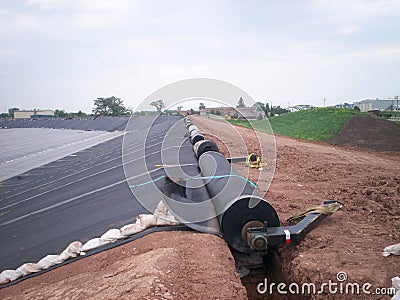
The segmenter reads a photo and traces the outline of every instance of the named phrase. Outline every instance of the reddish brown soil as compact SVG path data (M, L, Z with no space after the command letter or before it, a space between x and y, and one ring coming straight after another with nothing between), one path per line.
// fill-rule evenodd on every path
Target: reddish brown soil
M351 118L338 133L338 134L328 141L336 144L382 151L400 151L400 125L394 122L393 122L370 116L356 116Z
M344 203L344 209L327 218L297 246L282 246L279 250L282 267L289 282L321 284L329 280L336 281L337 272L346 272L348 276L347 282L363 283L368 282L372 284L371 292L378 287L391 287L391 277L400 275L400 257L382 257L381 252L385 246L400 242L400 154L395 152L389 153L357 149L322 143L309 142L283 137L276 137L277 153L277 164L272 183L265 197L277 211L282 222L296 211L320 204L323 200L336 199ZM230 124L209 120L209 122L200 122L197 116L191 118L203 132L211 132L226 144L219 147L223 150L237 143L243 137L249 149L241 155L258 150L260 146L253 132L249 129L238 127L233 130ZM324 295L319 298L351 299L356 297L347 295ZM236 168L244 174L248 173L248 169L241 164L235 164ZM261 179L258 183L261 193L265 188L265 182ZM252 296L257 294L254 285L247 288ZM249 178L256 178L258 170L252 170ZM267 168L264 172L266 177L271 170ZM242 137L235 136L235 129ZM261 138L267 133L258 133ZM380 298L373 295L374 299ZM268 161L268 157L263 158Z
M233 258L225 242L216 236L191 232L160 232L151 234L130 243L124 245L75 262L46 273L21 282L11 287L0 290L0 299L169 299L247 299L245 290L235 272Z

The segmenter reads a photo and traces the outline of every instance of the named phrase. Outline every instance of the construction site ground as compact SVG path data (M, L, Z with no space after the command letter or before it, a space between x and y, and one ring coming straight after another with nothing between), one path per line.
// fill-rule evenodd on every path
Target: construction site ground
M298 245L284 245L278 248L277 259L286 283L313 283L317 286L330 280L337 282L337 274L344 271L347 275L347 282L370 283L372 293L378 288L391 287L391 278L400 275L400 256L382 257L383 247L400 242L400 153L368 150L319 142L310 142L284 137L276 136L277 162L272 183L267 192L268 180L258 180L259 190L276 210L283 224L288 217L299 210L319 204L324 200L333 199L341 201L345 207L326 219ZM225 242L216 236L192 232L164 232L153 234L108 251L97 254L0 290L0 299L56 299L119 298L142 299L260 299L267 296L257 294L256 285L264 279L263 273L242 281L247 284L247 292L235 271L234 260ZM236 127L234 131L230 124L200 117L190 117L202 132L212 133L209 137L216 140L222 152L230 157L229 149L234 149L238 142L238 131L244 140L250 152L259 152L259 140L268 133L258 133L258 138L251 129ZM311 297L319 299L358 299L355 295L325 295ZM389 299L389 296L361 295L359 299ZM245 175L249 170L242 164L235 164L236 168ZM260 171L255 169L250 171L250 180L256 180ZM367 138L362 144L364 148L368 148ZM267 167L261 172L269 172ZM375 144L378 137L372 138Z

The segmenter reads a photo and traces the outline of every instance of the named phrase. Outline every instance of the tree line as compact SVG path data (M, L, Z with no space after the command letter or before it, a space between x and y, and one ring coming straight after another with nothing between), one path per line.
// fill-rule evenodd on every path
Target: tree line
M94 104L92 111L93 114L86 114L80 110L77 112L67 112L63 109L56 109L54 112L55 116L63 118L70 118L92 116L120 116L133 114L133 109L130 107L126 107L122 99L111 95L111 97L99 98L93 100ZM289 111L278 106L274 106L270 107L269 103L256 102L253 106L259 111L263 111L267 117L289 112ZM148 103L156 108L157 113L161 113L166 106L165 101L163 100L159 100ZM14 112L19 110L19 108L10 108L8 114L6 113L1 114L0 117L13 117ZM246 105L242 97L240 97L236 108L244 108ZM206 108L204 103L199 103L199 110ZM181 104L177 109L178 113L182 110L183 106ZM221 114L215 110L211 110L211 114ZM189 112L194 113L193 108Z

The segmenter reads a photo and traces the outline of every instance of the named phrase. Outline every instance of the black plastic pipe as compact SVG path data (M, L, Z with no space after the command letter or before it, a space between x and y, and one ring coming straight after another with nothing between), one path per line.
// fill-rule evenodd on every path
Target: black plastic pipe
M281 225L277 214L274 208L257 193L252 185L246 178L241 176L229 163L223 155L217 152L211 151L202 153L199 157L199 166L202 176L211 178L206 181L207 189L211 197L217 213L222 235L231 247L240 252L249 253L252 251L247 243L242 236L242 231L249 222L255 221L263 224L267 223L268 227L277 227Z

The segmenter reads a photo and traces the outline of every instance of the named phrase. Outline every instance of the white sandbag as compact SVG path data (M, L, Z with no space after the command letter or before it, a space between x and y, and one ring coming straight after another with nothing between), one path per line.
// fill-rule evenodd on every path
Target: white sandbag
M164 203L161 200L158 204L156 209L155 210L154 215L161 214L166 215L168 214L168 210Z
M392 283L392 287L393 287L398 291L400 291L400 277L398 276L395 277L391 279Z
M136 218L136 220L135 224L140 227L141 227L141 220L138 218ZM142 229L143 229L143 228L142 227Z
M141 231L143 231L143 229L140 225L140 221L139 224L135 223L134 224L130 224L123 226L120 230L120 232L121 236L126 237L130 236L137 233Z
M119 229L110 229L100 237L101 241L104 242L102 241L114 242L120 239L124 238L124 236L122 236Z
M0 275L0 284L5 284L5 283L13 281L21 277L22 275L22 273L16 270L4 270Z
M400 243L392 245L391 245L384 248L383 251L382 255L385 257L386 257L392 254L393 255L400 255Z
M400 277L397 276L391 279L392 283L392 287L396 289L396 294L390 299L393 300L400 300Z
M82 249L82 243L78 241L74 241L76 242L72 242L59 256L60 260L63 261L75 257L79 255Z
M140 214L138 217L138 218L140 221L140 226L144 229L151 227L156 226L157 222L156 218L154 215L146 214Z
M156 209L155 210L154 214L156 218L156 225L159 226L172 225L176 225L180 223L176 220L176 219L173 214L171 214L165 205L161 200L158 204Z
M82 252L86 252L90 250L94 249L107 244L110 242L108 241L101 241L101 239L99 238L95 238L90 240L83 245L81 250Z
M40 271L41 270L36 263L25 263L15 270L21 272L23 276Z
M61 263L62 261L59 256L60 255L48 255L46 256L37 262L37 266L41 269L46 269L54 265Z
M159 226L174 225L178 225L179 223L173 215L168 212L168 214L162 214L156 215L157 225Z

